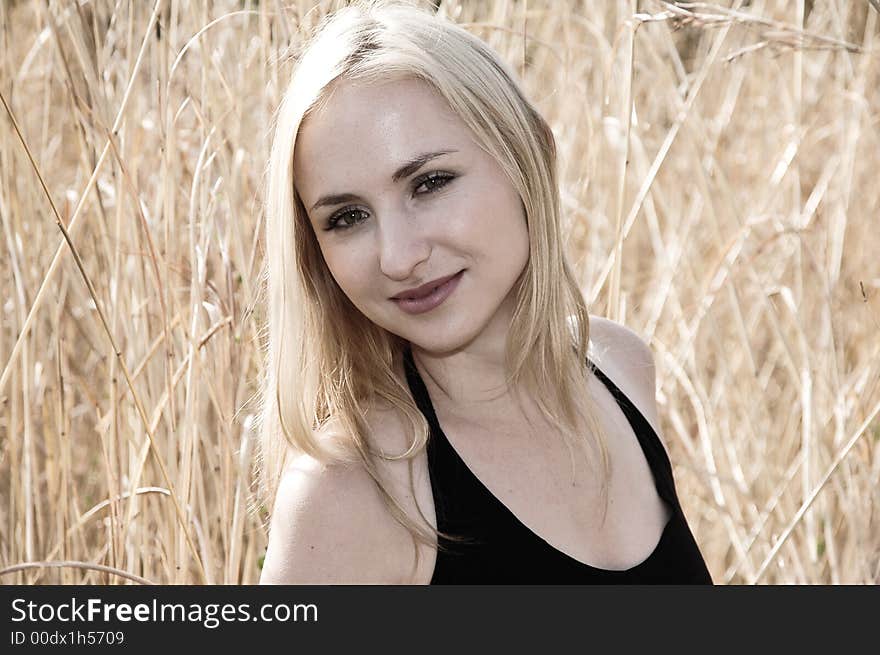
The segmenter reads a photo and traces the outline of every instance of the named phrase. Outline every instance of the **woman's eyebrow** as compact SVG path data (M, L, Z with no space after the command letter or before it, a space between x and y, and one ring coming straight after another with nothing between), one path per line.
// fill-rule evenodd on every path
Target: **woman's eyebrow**
M458 151L451 149L433 152L423 153L411 159L402 165L392 176L392 181L396 182L403 178L411 175L420 169L426 163L438 157Z
M392 181L396 182L417 172L422 166L436 158L459 151L453 149L452 149L419 154L401 165L392 175ZM357 200L357 196L350 193L325 195L312 205L311 212L320 207L336 205Z

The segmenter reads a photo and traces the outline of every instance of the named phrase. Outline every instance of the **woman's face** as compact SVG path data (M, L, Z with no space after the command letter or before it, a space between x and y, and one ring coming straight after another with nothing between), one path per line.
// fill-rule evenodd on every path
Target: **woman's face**
M430 86L410 79L369 86L343 82L334 89L328 102L302 124L296 143L294 159L295 184L331 274L347 297L370 321L433 354L451 353L472 345L480 337L505 336L515 301L515 284L528 261L528 231L520 197L496 161L476 144L469 130ZM424 298L430 289L452 276L451 280ZM428 284L420 293L411 290Z

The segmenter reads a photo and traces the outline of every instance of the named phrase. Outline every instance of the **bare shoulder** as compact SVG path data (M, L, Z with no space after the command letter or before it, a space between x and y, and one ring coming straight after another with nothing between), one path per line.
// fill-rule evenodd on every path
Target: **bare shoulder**
M590 315L590 332L591 350L595 354L598 364L606 363L626 371L631 376L635 376L638 382L654 384L654 364L653 353L643 337L629 327L606 318Z
M412 543L404 528L394 520L384 503L375 484L363 465L345 463L325 465L306 455L301 455L293 460L283 474L276 496L270 524L268 547L260 580L261 584L404 584L412 558ZM407 546L410 554L404 555Z
M606 318L590 315L590 326L591 356L602 371L638 408L661 438L656 400L656 372L653 352L643 337L631 328Z

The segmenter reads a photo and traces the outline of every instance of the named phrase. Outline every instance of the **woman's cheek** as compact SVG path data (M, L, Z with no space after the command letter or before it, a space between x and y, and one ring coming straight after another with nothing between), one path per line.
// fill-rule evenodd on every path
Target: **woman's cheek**
M479 206L467 201L467 198L457 198L455 202L447 203L434 215L430 216L432 231L432 235L436 241L451 242L455 244L468 243L469 237L479 229Z
M350 278L346 264L346 258L339 253L337 249L323 249L324 260L330 273L338 285L347 295L349 291L349 282Z
M363 306L365 292L371 288L371 282L368 264L356 249L336 249L328 258L325 254L325 260L331 273L339 286L352 303L359 308Z

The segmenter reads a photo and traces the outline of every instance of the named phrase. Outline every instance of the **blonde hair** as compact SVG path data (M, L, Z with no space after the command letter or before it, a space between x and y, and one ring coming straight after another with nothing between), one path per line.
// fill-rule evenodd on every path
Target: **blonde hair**
M358 2L327 17L300 56L277 113L267 181L266 226L267 339L259 426L261 492L268 508L290 454L303 452L323 462L361 462L376 483L390 511L417 541L435 546L438 534L421 515L421 525L408 516L381 479L373 457L409 460L425 446L430 431L406 384L393 373L407 343L372 323L353 306L329 273L295 186L292 162L296 138L304 119L327 99L338 81L377 82L407 77L421 80L435 89L474 134L477 143L496 159L520 195L528 225L529 259L518 284L515 309L507 342L507 383L532 395L547 418L563 432L567 446L587 450L588 461L600 460L603 504L607 506L608 457L602 431L586 387L590 316L565 256L561 230L555 142L551 129L524 95L511 72L485 43L454 23L406 2ZM368 440L367 409L374 401L383 401L398 409L412 426L413 440L407 452L391 456L374 450ZM576 395L586 395L586 435L579 434Z

